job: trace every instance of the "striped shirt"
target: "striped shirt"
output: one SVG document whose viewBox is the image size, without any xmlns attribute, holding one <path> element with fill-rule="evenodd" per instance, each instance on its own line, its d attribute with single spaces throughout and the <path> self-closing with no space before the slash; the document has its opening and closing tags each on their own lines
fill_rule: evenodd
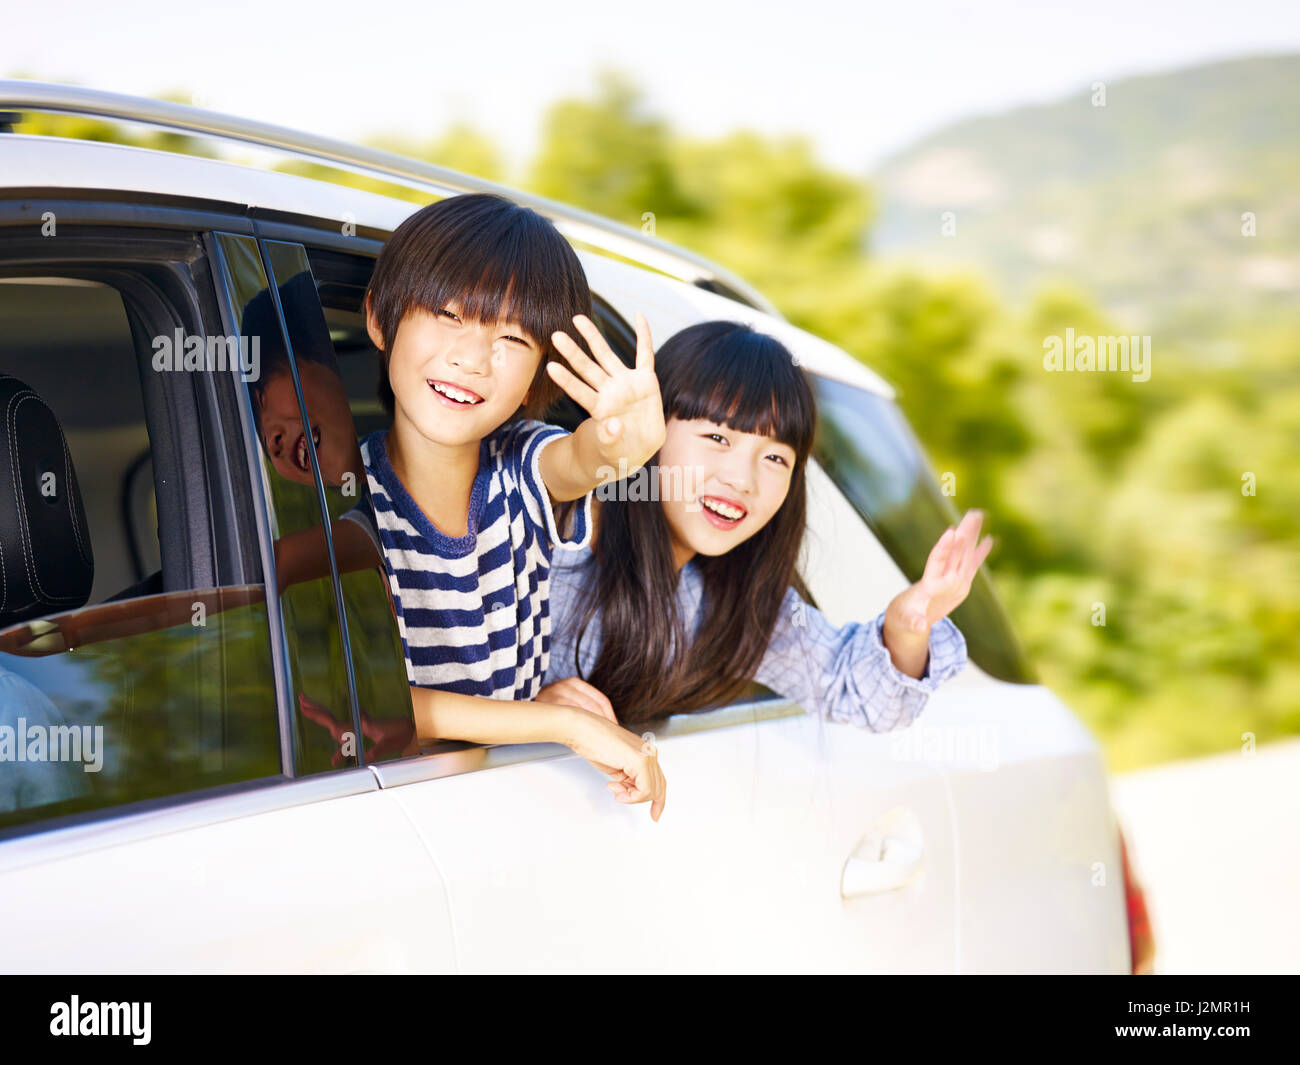
<svg viewBox="0 0 1300 1065">
<path fill-rule="evenodd" d="M 814 607 L 806 603 L 794 588 L 788 588 L 765 653 L 752 679 L 826 720 L 884 733 L 909 726 L 923 710 L 932 692 L 963 670 L 967 662 L 966 639 L 949 618 L 942 618 L 930 627 L 928 661 L 920 679 L 898 671 L 883 641 L 884 611 L 869 623 L 851 622 L 837 628 Z M 599 655 L 602 640 L 601 613 L 596 611 L 582 640 L 579 662 L 577 624 L 590 597 L 586 583 L 594 577 L 594 561 L 589 549 L 557 557 L 551 596 L 556 631 L 545 682 L 546 686 L 572 676 L 589 677 Z M 675 607 L 681 617 L 687 637 L 694 639 L 703 615 L 703 579 L 693 558 L 680 572 Z"/>
<path fill-rule="evenodd" d="M 571 537 L 559 532 L 537 462 L 543 447 L 567 431 L 535 420 L 518 420 L 501 426 L 481 442 L 478 471 L 472 489 L 465 537 L 449 537 L 434 526 L 395 475 L 386 452 L 386 431 L 374 432 L 360 442 L 380 541 L 411 685 L 508 700 L 530 700 L 537 694 L 547 667 L 551 633 L 548 592 L 553 547 L 581 548 L 590 540 L 590 493 L 577 510 Z"/>
</svg>

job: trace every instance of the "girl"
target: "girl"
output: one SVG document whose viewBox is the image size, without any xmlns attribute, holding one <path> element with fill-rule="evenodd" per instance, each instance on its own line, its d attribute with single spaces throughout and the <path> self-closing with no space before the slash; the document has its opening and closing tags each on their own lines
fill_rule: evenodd
<svg viewBox="0 0 1300 1065">
<path fill-rule="evenodd" d="M 552 570 L 551 608 L 554 626 L 549 668 L 538 700 L 577 705 L 634 729 L 667 714 L 703 709 L 733 700 L 756 680 L 828 720 L 850 722 L 880 732 L 907 725 L 920 712 L 932 690 L 965 667 L 966 641 L 946 615 L 965 599 L 977 568 L 993 546 L 991 536 L 977 544 L 982 516 L 973 510 L 933 546 L 921 580 L 898 595 L 874 621 L 835 627 L 791 587 L 805 523 L 805 468 L 813 442 L 817 412 L 809 383 L 783 344 L 736 322 L 712 321 L 686 328 L 666 342 L 656 356 L 666 422 L 666 439 L 659 453 L 637 476 L 650 481 L 650 490 L 609 493 L 598 504 L 599 533 L 590 548 L 570 553 Z"/>
</svg>

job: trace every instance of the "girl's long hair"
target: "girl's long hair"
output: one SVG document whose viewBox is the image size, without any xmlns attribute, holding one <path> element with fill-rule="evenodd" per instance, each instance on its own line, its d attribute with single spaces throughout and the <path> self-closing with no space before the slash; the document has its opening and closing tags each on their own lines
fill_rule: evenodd
<svg viewBox="0 0 1300 1065">
<path fill-rule="evenodd" d="M 702 613 L 696 633 L 687 633 L 675 607 L 679 575 L 674 568 L 668 523 L 657 500 L 602 499 L 599 532 L 585 580 L 586 595 L 575 656 L 579 661 L 583 635 L 597 609 L 601 614 L 601 648 L 588 681 L 608 696 L 621 723 L 633 726 L 668 714 L 700 710 L 731 701 L 748 688 L 767 647 L 788 587 L 796 580 L 796 563 L 806 519 L 805 470 L 817 424 L 812 389 L 787 348 L 777 340 L 736 322 L 710 321 L 686 328 L 671 337 L 655 355 L 666 419 L 708 419 L 742 432 L 762 433 L 789 445 L 797 454 L 785 501 L 764 528 L 724 555 L 694 557 L 703 579 Z"/>
</svg>

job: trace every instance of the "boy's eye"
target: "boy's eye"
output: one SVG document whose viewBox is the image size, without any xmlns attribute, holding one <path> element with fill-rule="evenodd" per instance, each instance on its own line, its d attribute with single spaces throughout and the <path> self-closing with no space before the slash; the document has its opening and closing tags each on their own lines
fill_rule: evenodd
<svg viewBox="0 0 1300 1065">
<path fill-rule="evenodd" d="M 524 339 L 520 337 L 511 335 L 506 335 L 503 339 L 517 343 L 528 347 L 528 342 Z"/>
<path fill-rule="evenodd" d="M 440 316 L 445 316 L 458 323 L 460 320 L 457 315 L 444 308 L 438 312 Z"/>
</svg>

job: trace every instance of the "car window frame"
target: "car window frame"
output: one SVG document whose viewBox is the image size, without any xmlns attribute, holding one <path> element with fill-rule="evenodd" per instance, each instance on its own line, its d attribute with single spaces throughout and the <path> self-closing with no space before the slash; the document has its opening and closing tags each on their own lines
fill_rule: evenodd
<svg viewBox="0 0 1300 1065">
<path fill-rule="evenodd" d="M 203 335 L 220 323 L 215 282 L 209 268 L 206 237 L 213 222 L 251 230 L 238 205 L 223 205 L 228 213 L 211 209 L 196 210 L 192 204 L 143 206 L 127 195 L 121 203 L 97 190 L 0 188 L 0 269 L 10 276 L 32 275 L 81 277 L 111 285 L 124 299 L 134 298 L 133 332 L 151 335 L 169 334 L 175 327 Z M 240 504 L 238 464 L 230 463 L 227 397 L 222 397 L 221 374 L 156 375 L 166 422 L 150 419 L 150 450 L 170 463 L 185 516 L 179 530 L 169 530 L 183 546 L 163 547 L 164 569 L 169 556 L 183 560 L 184 581 L 194 588 L 261 582 L 261 574 L 249 570 L 245 536 L 236 517 Z M 282 773 L 33 821 L 0 830 L 0 852 L 9 855 L 20 840 L 93 839 L 105 823 L 154 825 L 167 810 L 217 802 L 291 782 Z M 44 254 L 9 254 L 8 236 L 20 242 L 38 228 L 43 212 L 52 211 L 62 232 L 57 245 L 47 245 Z M 156 283 L 160 271 L 173 283 L 163 292 Z M 283 738 L 282 711 L 276 699 L 276 728 Z M 17 250 L 41 247 L 28 239 Z M 179 446 L 188 439 L 198 446 Z"/>
<path fill-rule="evenodd" d="M 439 740 L 422 748 L 420 754 L 370 766 L 384 787 L 392 787 L 529 761 L 567 757 L 573 753 L 560 744 L 475 744 L 461 741 Z M 746 697 L 711 710 L 672 715 L 659 724 L 655 736 L 665 738 L 714 729 L 758 724 L 763 721 L 806 714 L 804 708 L 784 697 L 775 695 L 765 698 Z M 302 243 L 316 275 L 314 251 L 375 260 L 384 242 L 367 236 L 353 236 L 338 232 L 336 226 L 317 229 L 299 223 L 258 222 L 258 231 L 264 238 Z M 635 331 L 609 301 L 592 291 L 596 319 L 617 354 L 630 365 L 635 357 Z M 466 751 L 482 752 L 478 757 L 465 758 Z"/>
</svg>

